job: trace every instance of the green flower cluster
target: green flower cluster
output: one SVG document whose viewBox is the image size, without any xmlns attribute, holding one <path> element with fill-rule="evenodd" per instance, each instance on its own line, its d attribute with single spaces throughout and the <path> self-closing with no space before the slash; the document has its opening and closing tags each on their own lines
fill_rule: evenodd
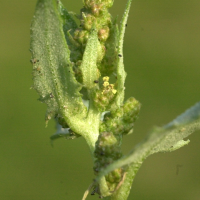
<svg viewBox="0 0 200 200">
<path fill-rule="evenodd" d="M 94 155 L 96 159 L 94 166 L 94 171 L 96 175 L 110 164 L 122 157 L 121 147 L 120 149 L 121 144 L 122 136 L 129 133 L 133 130 L 134 123 L 138 117 L 141 105 L 135 98 L 131 97 L 124 104 L 121 108 L 112 113 L 109 112 L 105 114 L 104 118 L 100 126 L 100 134 L 98 139 L 96 143 Z M 115 191 L 117 187 L 122 180 L 123 175 L 124 171 L 122 168 L 118 168 L 106 175 L 106 182 L 110 192 Z"/>
<path fill-rule="evenodd" d="M 100 49 L 97 61 L 98 72 L 100 76 L 107 76 L 114 72 L 116 68 L 117 49 L 118 37 L 118 28 L 115 21 L 114 23 L 112 19 L 111 20 L 111 16 L 108 10 L 113 4 L 113 0 L 84 0 L 84 6 L 81 10 L 80 15 L 75 15 L 80 21 L 80 27 L 73 29 L 67 29 L 67 37 L 69 48 L 71 52 L 70 60 L 74 63 L 73 67 L 77 80 L 82 84 L 82 72 L 80 68 L 82 61 L 83 56 L 88 39 L 91 32 L 94 28 L 97 31 L 98 39 L 100 43 Z"/>
<path fill-rule="evenodd" d="M 102 112 L 110 108 L 108 107 L 111 106 L 114 100 L 115 95 L 117 91 L 114 84 L 110 84 L 109 82 L 109 78 L 110 77 L 106 76 L 104 77 L 103 78 L 103 83 L 100 87 L 100 90 L 97 90 L 94 94 L 94 103 L 96 107 L 97 107 L 100 112 Z"/>
<path fill-rule="evenodd" d="M 96 147 L 94 153 L 94 155 L 96 159 L 94 165 L 94 171 L 96 175 L 102 170 L 110 164 L 122 157 L 122 153 L 120 147 L 120 143 L 119 141 L 112 132 L 102 132 L 99 136 L 98 140 L 96 143 Z M 105 179 L 110 192 L 114 192 L 114 191 L 121 180 L 123 175 L 123 171 L 120 167 L 120 169 L 116 169 L 108 174 L 109 175 L 106 175 Z"/>
<path fill-rule="evenodd" d="M 111 19 L 110 15 L 108 11 L 108 8 L 111 7 L 113 2 L 109 0 L 105 1 L 93 0 L 85 0 L 84 3 L 84 7 L 85 8 L 81 9 L 81 15 L 80 19 L 81 23 L 81 28 L 76 31 L 75 33 L 75 37 L 78 41 L 80 44 L 84 44 L 88 37 L 90 29 L 91 30 L 94 26 L 98 31 L 98 37 L 101 42 L 105 42 L 108 39 L 109 35 L 109 28 L 111 24 Z"/>
<path fill-rule="evenodd" d="M 105 114 L 103 122 L 101 122 L 100 128 L 100 132 L 109 131 L 107 132 L 112 132 L 116 135 L 122 134 L 124 135 L 132 132 L 134 124 L 135 121 L 137 120 L 141 106 L 141 105 L 135 98 L 131 97 L 124 103 L 124 104 L 122 107 L 113 112 Z"/>
</svg>

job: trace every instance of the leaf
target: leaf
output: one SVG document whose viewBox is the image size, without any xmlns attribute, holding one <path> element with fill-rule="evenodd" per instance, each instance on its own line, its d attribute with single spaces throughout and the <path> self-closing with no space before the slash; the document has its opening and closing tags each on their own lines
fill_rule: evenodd
<svg viewBox="0 0 200 200">
<path fill-rule="evenodd" d="M 41 101 L 47 104 L 47 120 L 56 113 L 60 113 L 65 119 L 70 126 L 75 127 L 76 120 L 74 116 L 78 116 L 83 118 L 87 113 L 83 111 L 86 109 L 82 101 L 81 94 L 78 92 L 81 90 L 81 86 L 76 80 L 72 68 L 72 64 L 70 60 L 70 52 L 66 41 L 65 36 L 63 29 L 63 15 L 60 11 L 60 5 L 59 1 L 53 0 L 39 0 L 36 7 L 35 14 L 33 18 L 31 29 L 31 47 L 33 67 L 33 75 L 34 87 L 40 96 Z M 73 22 L 71 25 L 73 29 Z M 65 21 L 68 19 L 66 16 Z M 70 26 L 70 23 L 67 24 Z"/>
<path fill-rule="evenodd" d="M 126 73 L 124 69 L 123 56 L 123 44 L 125 32 L 126 24 L 127 24 L 128 16 L 132 0 L 129 0 L 126 6 L 125 11 L 123 15 L 120 27 L 119 39 L 118 48 L 118 56 L 117 73 L 117 92 L 116 103 L 119 108 L 123 103 L 124 99 L 124 92 L 125 88 L 124 88 L 126 76 Z"/>
<path fill-rule="evenodd" d="M 77 44 L 75 45 L 73 45 L 75 42 L 73 38 L 70 33 L 74 33 L 74 32 L 78 27 L 78 26 L 75 21 L 73 17 L 67 10 L 63 5 L 61 2 L 62 1 L 57 1 L 58 3 L 58 10 L 63 20 L 63 29 L 67 43 L 73 50 L 77 48 Z"/>
<path fill-rule="evenodd" d="M 63 26 L 64 32 L 65 32 L 71 29 L 74 30 L 78 28 L 78 26 L 75 21 L 71 15 L 63 5 L 61 2 L 61 1 L 58 0 L 57 3 L 58 3 L 58 7 L 60 15 L 63 19 Z"/>
<path fill-rule="evenodd" d="M 169 152 L 177 149 L 189 143 L 189 140 L 185 141 L 183 139 L 187 137 L 192 133 L 200 129 L 200 102 L 194 106 L 178 117 L 166 126 L 159 128 L 154 128 L 148 136 L 143 142 L 139 144 L 126 156 L 111 164 L 106 168 L 102 171 L 96 179 L 97 181 L 103 176 L 104 176 L 115 169 L 122 167 L 129 166 L 129 176 L 134 176 L 145 158 L 154 153 L 161 152 Z M 176 126 L 169 126 L 169 124 L 174 124 L 174 121 L 176 121 Z"/>
<path fill-rule="evenodd" d="M 93 81 L 98 80 L 98 76 L 97 63 L 98 55 L 101 48 L 100 46 L 100 42 L 98 40 L 97 31 L 94 29 L 92 29 L 86 45 L 85 51 L 84 51 L 82 63 L 80 67 L 81 71 L 82 69 L 83 80 L 83 84 L 87 89 L 91 89 L 94 87 L 96 87 L 96 85 Z"/>
<path fill-rule="evenodd" d="M 197 103 L 192 107 L 184 112 L 183 114 L 179 116 L 171 122 L 164 126 L 164 128 L 169 128 L 179 126 L 185 124 L 186 124 L 199 118 L 200 116 L 200 102 Z"/>
</svg>

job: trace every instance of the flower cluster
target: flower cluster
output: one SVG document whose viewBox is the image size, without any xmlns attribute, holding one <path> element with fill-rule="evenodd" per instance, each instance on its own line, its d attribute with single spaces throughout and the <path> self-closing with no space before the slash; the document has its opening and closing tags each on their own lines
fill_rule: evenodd
<svg viewBox="0 0 200 200">
<path fill-rule="evenodd" d="M 122 136 L 129 133 L 133 130 L 134 123 L 138 117 L 141 105 L 137 100 L 131 97 L 124 104 L 121 108 L 112 113 L 109 112 L 105 114 L 104 119 L 101 123 L 100 128 L 100 134 L 98 139 L 96 143 L 94 155 L 96 159 L 94 166 L 94 171 L 96 175 L 102 170 L 115 161 L 122 157 L 122 153 L 120 148 L 121 144 Z M 123 174 L 124 170 L 122 168 L 118 168 L 108 174 L 105 178 L 110 192 L 116 191 L 115 190 L 122 179 Z"/>
<path fill-rule="evenodd" d="M 96 146 L 94 154 L 96 160 L 94 164 L 94 170 L 95 174 L 96 174 L 112 163 L 120 158 L 121 158 L 122 154 L 120 147 L 120 142 L 115 136 L 112 132 L 102 132 L 99 136 L 97 143 L 96 141 Z M 123 173 L 123 171 L 120 167 L 120 169 L 117 169 L 109 173 L 105 178 L 110 192 L 113 192 L 116 188 L 120 181 L 121 181 Z"/>
<path fill-rule="evenodd" d="M 113 0 L 84 0 L 84 6 L 81 10 L 80 15 L 76 16 L 80 21 L 80 25 L 77 29 L 67 31 L 68 39 L 68 43 L 71 53 L 71 60 L 74 64 L 73 68 L 77 79 L 82 84 L 82 76 L 80 68 L 82 61 L 83 54 L 90 34 L 94 28 L 97 32 L 99 43 L 100 41 L 101 51 L 99 57 L 97 61 L 97 65 L 100 73 L 103 77 L 109 75 L 115 71 L 116 67 L 117 49 L 117 45 L 118 29 L 115 21 L 112 20 L 110 14 L 108 10 L 113 4 Z"/>
<path fill-rule="evenodd" d="M 107 76 L 103 77 L 103 80 L 102 84 L 101 89 L 96 91 L 94 94 L 94 101 L 95 105 L 101 112 L 106 111 L 104 110 L 108 109 L 108 106 L 113 102 L 115 95 L 117 91 L 115 88 L 114 84 L 110 84 L 109 82 L 109 78 L 110 77 Z"/>
<path fill-rule="evenodd" d="M 116 135 L 122 134 L 124 135 L 129 133 L 133 130 L 134 122 L 137 120 L 139 113 L 141 105 L 135 98 L 131 97 L 124 103 L 124 105 L 120 108 L 113 112 L 105 114 L 104 119 L 100 126 L 100 132 L 109 131 L 107 132 L 112 132 Z"/>
</svg>

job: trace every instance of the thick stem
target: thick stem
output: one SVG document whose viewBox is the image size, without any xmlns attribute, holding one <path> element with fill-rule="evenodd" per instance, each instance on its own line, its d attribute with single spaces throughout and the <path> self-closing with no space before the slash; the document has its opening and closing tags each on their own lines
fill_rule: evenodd
<svg viewBox="0 0 200 200">
<path fill-rule="evenodd" d="M 92 131 L 92 132 L 89 133 L 91 134 L 87 134 L 83 135 L 84 139 L 85 139 L 90 149 L 90 151 L 92 155 L 93 158 L 93 154 L 95 149 L 95 144 L 98 138 L 99 133 L 98 135 L 97 133 Z"/>
</svg>

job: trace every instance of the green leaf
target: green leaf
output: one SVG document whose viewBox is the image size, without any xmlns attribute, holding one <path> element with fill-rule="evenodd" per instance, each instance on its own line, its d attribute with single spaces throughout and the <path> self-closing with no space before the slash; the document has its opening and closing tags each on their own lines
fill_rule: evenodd
<svg viewBox="0 0 200 200">
<path fill-rule="evenodd" d="M 47 104 L 47 120 L 53 116 L 57 113 L 61 114 L 66 120 L 69 125 L 75 126 L 76 121 L 75 116 L 83 118 L 86 114 L 86 108 L 83 104 L 80 92 L 81 86 L 76 80 L 72 68 L 72 64 L 70 60 L 70 52 L 66 41 L 65 36 L 63 29 L 63 19 L 60 12 L 59 1 L 53 0 L 39 0 L 36 7 L 35 14 L 33 18 L 31 29 L 31 47 L 33 67 L 33 75 L 34 87 L 40 96 L 41 101 Z"/>
<path fill-rule="evenodd" d="M 119 108 L 123 103 L 124 99 L 124 92 L 125 88 L 124 88 L 126 76 L 126 73 L 124 69 L 123 56 L 123 46 L 125 31 L 126 26 L 128 18 L 128 16 L 132 0 L 129 0 L 126 6 L 125 11 L 123 15 L 120 27 L 119 39 L 118 50 L 118 56 L 117 73 L 117 92 L 116 103 Z"/>
<path fill-rule="evenodd" d="M 67 10 L 63 5 L 60 0 L 57 1 L 58 5 L 58 10 L 63 20 L 63 29 L 68 46 L 69 44 L 72 50 L 73 48 L 73 50 L 77 48 L 77 44 L 75 45 L 73 45 L 75 42 L 73 38 L 70 33 L 72 33 L 73 35 L 74 31 L 78 28 L 78 26 L 75 21 L 73 17 Z"/>
<path fill-rule="evenodd" d="M 100 49 L 101 49 L 100 43 L 98 40 L 97 31 L 94 29 L 92 29 L 87 42 L 85 50 L 83 56 L 82 64 L 81 64 L 80 68 L 82 72 L 83 78 L 83 84 L 87 89 L 91 89 L 95 87 L 96 87 L 96 85 L 93 81 L 98 80 L 98 76 L 97 61 L 99 53 L 101 53 Z"/>
<path fill-rule="evenodd" d="M 57 1 L 58 5 L 58 10 L 60 14 L 60 15 L 63 19 L 63 26 L 64 32 L 65 32 L 71 29 L 72 30 L 74 30 L 78 28 L 78 26 L 73 18 L 73 17 L 67 10 L 63 5 L 60 0 Z"/>
<path fill-rule="evenodd" d="M 154 128 L 145 140 L 136 146 L 128 155 L 123 157 L 117 161 L 111 164 L 106 168 L 102 171 L 96 179 L 97 181 L 103 176 L 104 176 L 115 169 L 128 166 L 126 177 L 124 184 L 130 184 L 131 180 L 130 177 L 134 177 L 142 163 L 149 155 L 160 152 L 169 152 L 178 149 L 183 146 L 189 143 L 189 140 L 185 141 L 183 139 L 187 137 L 192 133 L 200 129 L 200 103 L 197 103 L 196 105 L 189 109 L 184 113 L 168 124 L 160 128 Z M 123 195 L 118 192 L 117 200 L 120 199 L 124 199 L 125 200 L 128 196 L 128 190 L 127 193 Z M 123 191 L 124 186 L 122 186 L 119 191 Z M 120 194 L 123 197 L 119 198 Z"/>
<path fill-rule="evenodd" d="M 165 129 L 170 128 L 178 126 L 189 123 L 199 118 L 200 116 L 200 102 L 197 103 L 192 107 L 184 112 L 183 114 L 179 116 L 171 122 L 164 126 Z"/>
<path fill-rule="evenodd" d="M 31 30 L 31 46 L 33 69 L 33 74 L 34 88 L 38 93 L 42 102 L 47 104 L 47 109 L 46 120 L 48 120 L 56 114 L 58 114 L 63 117 L 70 128 L 75 133 L 81 135 L 85 138 L 90 148 L 91 152 L 93 152 L 95 147 L 95 143 L 98 137 L 99 131 L 99 113 L 90 109 L 88 113 L 86 107 L 83 103 L 82 96 L 79 91 L 81 90 L 81 86 L 76 79 L 72 68 L 73 64 L 70 60 L 70 51 L 68 47 L 63 27 L 69 19 L 65 11 L 65 20 L 63 20 L 63 14 L 60 8 L 60 1 L 54 0 L 38 0 L 38 1 L 32 23 Z M 67 26 L 74 28 L 75 24 L 69 22 Z M 95 36 L 91 36 L 91 41 L 95 40 Z"/>
</svg>

